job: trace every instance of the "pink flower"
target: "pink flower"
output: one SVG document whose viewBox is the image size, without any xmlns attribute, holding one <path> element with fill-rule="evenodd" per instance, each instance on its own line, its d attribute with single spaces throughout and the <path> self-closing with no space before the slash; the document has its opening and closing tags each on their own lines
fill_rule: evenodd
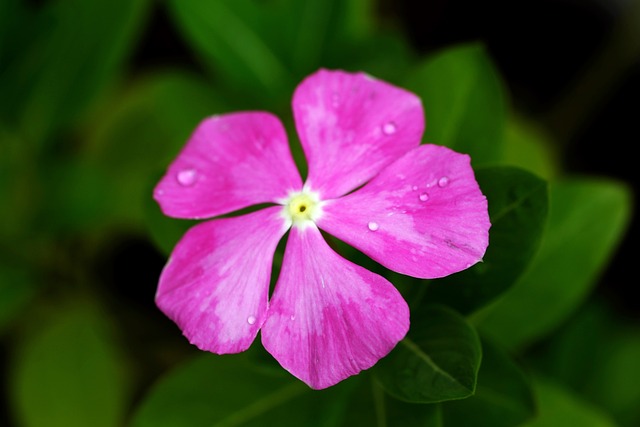
<svg viewBox="0 0 640 427">
<path fill-rule="evenodd" d="M 284 127 L 276 117 L 266 112 L 243 112 L 207 118 L 197 128 L 153 193 L 166 216 L 201 220 L 225 214 L 256 204 L 272 204 L 252 213 L 206 221 L 191 228 L 177 244 L 160 277 L 156 298 L 158 307 L 177 324 L 191 343 L 204 350 L 220 354 L 246 351 L 261 329 L 262 344 L 284 368 L 316 390 L 327 387 L 372 366 L 389 353 L 409 329 L 409 308 L 391 282 L 341 257 L 326 244 L 320 229 L 358 249 L 388 269 L 417 278 L 437 278 L 463 270 L 481 260 L 488 244 L 489 221 L 486 201 L 474 177 L 469 157 L 435 145 L 420 145 L 425 117 L 418 96 L 362 73 L 321 70 L 305 79 L 297 88 L 292 101 L 296 128 L 308 162 L 308 176 L 304 184 L 291 156 Z M 276 244 L 290 231 L 278 282 L 270 299 L 268 289 Z"/>
</svg>

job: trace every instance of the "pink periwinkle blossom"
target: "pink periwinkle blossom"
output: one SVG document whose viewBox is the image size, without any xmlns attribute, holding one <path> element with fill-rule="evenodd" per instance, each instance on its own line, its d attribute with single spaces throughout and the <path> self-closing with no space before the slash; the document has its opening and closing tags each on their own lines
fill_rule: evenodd
<svg viewBox="0 0 640 427">
<path fill-rule="evenodd" d="M 308 163 L 308 176 L 304 183 L 293 161 L 284 127 L 277 117 L 267 112 L 241 112 L 210 117 L 201 122 L 153 192 L 164 214 L 175 218 L 207 219 L 259 204 L 270 205 L 247 214 L 207 220 L 192 227 L 176 245 L 160 277 L 156 298 L 157 306 L 174 321 L 193 345 L 216 354 L 239 353 L 249 348 L 260 330 L 263 347 L 288 371 L 316 390 L 328 387 L 373 366 L 406 336 L 410 322 L 409 308 L 397 289 L 385 278 L 343 258 L 328 245 L 320 230 L 349 244 L 390 270 L 416 278 L 436 279 L 466 269 L 482 259 L 488 244 L 489 219 L 486 200 L 474 177 L 469 157 L 437 145 L 420 145 L 425 123 L 421 101 L 416 95 L 363 73 L 321 70 L 307 77 L 295 90 L 292 103 L 295 125 Z M 273 257 L 279 240 L 289 231 L 280 274 L 271 298 L 269 292 Z"/>
</svg>

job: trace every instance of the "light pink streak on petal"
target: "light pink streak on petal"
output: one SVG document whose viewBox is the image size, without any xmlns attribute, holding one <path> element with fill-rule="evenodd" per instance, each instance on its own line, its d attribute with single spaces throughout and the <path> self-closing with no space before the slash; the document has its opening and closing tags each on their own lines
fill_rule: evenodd
<svg viewBox="0 0 640 427">
<path fill-rule="evenodd" d="M 447 148 L 433 145 L 422 145 L 388 167 L 364 187 L 347 196 L 327 202 L 323 207 L 324 214 L 317 222 L 320 228 L 357 248 L 384 266 L 399 273 L 421 278 L 436 278 L 445 276 L 467 268 L 481 260 L 488 245 L 490 223 L 486 200 L 477 183 L 467 155 L 459 154 Z"/>
<path fill-rule="evenodd" d="M 293 109 L 297 130 L 308 161 L 309 171 L 306 186 L 319 193 L 322 199 L 338 197 L 362 185 L 386 166 L 420 143 L 425 124 L 421 101 L 416 95 L 362 73 L 349 73 L 341 71 L 321 70 L 306 78 L 296 89 L 293 99 Z"/>
<path fill-rule="evenodd" d="M 165 214 L 172 217 L 198 219 L 228 213 L 251 205 L 277 201 L 287 196 L 290 191 L 302 189 L 302 181 L 291 155 L 285 130 L 277 117 L 265 112 L 243 112 L 211 117 L 201 122 L 175 161 L 170 165 L 166 174 L 154 190 L 154 196 Z"/>
<path fill-rule="evenodd" d="M 268 307 L 268 294 L 273 255 L 277 244 L 286 231 L 284 220 L 280 216 L 281 207 L 272 207 L 242 216 L 213 220 L 199 224 L 190 229 L 176 246 L 161 275 L 155 302 L 161 310 L 178 325 L 190 342 L 201 349 L 220 354 L 241 352 L 247 349 L 253 341 L 265 319 Z"/>
<path fill-rule="evenodd" d="M 271 303 L 268 318 L 262 329 L 262 341 L 264 346 L 285 369 L 315 389 L 325 388 L 374 365 L 381 358 L 388 354 L 409 329 L 409 309 L 399 292 L 385 279 L 342 258 L 328 247 L 316 226 L 303 229 L 292 228 L 287 245 L 281 272 Z"/>
</svg>

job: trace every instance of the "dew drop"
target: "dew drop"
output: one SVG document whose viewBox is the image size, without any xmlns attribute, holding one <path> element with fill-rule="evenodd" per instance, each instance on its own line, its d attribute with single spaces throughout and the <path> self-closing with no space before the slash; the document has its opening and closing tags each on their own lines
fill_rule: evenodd
<svg viewBox="0 0 640 427">
<path fill-rule="evenodd" d="M 184 169 L 177 174 L 177 179 L 178 183 L 184 186 L 190 186 L 194 184 L 197 178 L 197 172 L 193 169 Z"/>
<path fill-rule="evenodd" d="M 420 194 L 419 199 L 419 200 L 424 202 L 428 200 L 429 200 L 429 195 L 425 192 L 424 192 Z"/>
<path fill-rule="evenodd" d="M 419 190 L 418 189 L 418 186 L 414 185 L 413 187 L 412 185 L 412 190 L 415 191 Z"/>
<path fill-rule="evenodd" d="M 382 132 L 386 135 L 390 135 L 394 134 L 397 130 L 397 127 L 395 123 L 393 122 L 389 122 L 385 124 L 384 124 L 382 128 Z"/>
<path fill-rule="evenodd" d="M 247 319 L 247 322 L 251 325 L 255 324 L 256 320 L 257 319 L 253 316 L 249 316 Z"/>
<path fill-rule="evenodd" d="M 379 224 L 375 222 L 369 222 L 368 225 L 368 229 L 371 231 L 377 231 L 379 228 Z"/>
<path fill-rule="evenodd" d="M 290 320 L 293 320 L 291 321 L 295 320 L 295 315 L 292 314 L 290 317 Z"/>
<path fill-rule="evenodd" d="M 445 176 L 442 176 L 438 181 L 438 186 L 442 188 L 442 187 L 446 187 L 449 183 L 449 178 Z"/>
</svg>

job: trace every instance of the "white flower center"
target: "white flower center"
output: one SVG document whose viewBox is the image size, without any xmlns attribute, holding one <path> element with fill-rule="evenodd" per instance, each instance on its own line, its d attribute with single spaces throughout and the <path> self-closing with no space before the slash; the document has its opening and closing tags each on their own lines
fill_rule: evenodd
<svg viewBox="0 0 640 427">
<path fill-rule="evenodd" d="M 322 213 L 322 203 L 319 199 L 317 193 L 303 190 L 302 192 L 292 193 L 283 203 L 283 215 L 285 219 L 290 220 L 293 226 L 305 228 L 320 217 Z"/>
</svg>

